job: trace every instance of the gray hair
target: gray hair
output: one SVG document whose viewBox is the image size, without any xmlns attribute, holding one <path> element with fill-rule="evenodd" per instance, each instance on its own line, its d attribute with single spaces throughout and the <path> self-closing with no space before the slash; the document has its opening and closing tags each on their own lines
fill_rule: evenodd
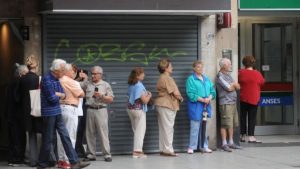
<svg viewBox="0 0 300 169">
<path fill-rule="evenodd" d="M 71 64 L 66 64 L 65 69 L 67 71 L 74 69 L 73 68 Z"/>
<path fill-rule="evenodd" d="M 19 76 L 27 74 L 29 71 L 28 67 L 25 65 L 20 65 L 17 67 L 17 71 L 19 75 Z"/>
<path fill-rule="evenodd" d="M 219 65 L 222 69 L 226 63 L 230 63 L 231 61 L 227 58 L 223 58 L 219 61 Z"/>
<path fill-rule="evenodd" d="M 50 68 L 51 71 L 60 70 L 62 65 L 66 66 L 65 65 L 67 64 L 65 60 L 59 59 L 54 59 Z"/>
<path fill-rule="evenodd" d="M 103 70 L 102 67 L 98 66 L 93 66 L 91 69 L 91 71 L 95 70 L 99 73 L 103 74 Z"/>
</svg>

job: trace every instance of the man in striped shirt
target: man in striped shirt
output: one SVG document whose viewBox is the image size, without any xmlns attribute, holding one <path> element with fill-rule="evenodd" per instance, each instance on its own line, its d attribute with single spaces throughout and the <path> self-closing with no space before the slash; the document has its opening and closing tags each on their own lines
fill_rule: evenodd
<svg viewBox="0 0 300 169">
<path fill-rule="evenodd" d="M 86 162 L 80 162 L 74 149 L 71 142 L 69 135 L 62 118 L 60 105 L 59 101 L 65 99 L 66 96 L 60 83 L 58 79 L 62 77 L 64 74 L 66 63 L 63 59 L 55 59 L 52 63 L 49 74 L 48 72 L 41 80 L 41 113 L 43 120 L 42 139 L 42 143 L 39 156 L 38 169 L 49 168 L 56 164 L 56 158 L 54 154 L 54 146 L 53 141 L 57 130 L 59 134 L 64 148 L 69 160 L 71 164 L 71 169 L 77 169 L 84 168 L 90 164 Z"/>
<path fill-rule="evenodd" d="M 219 63 L 219 64 L 221 68 L 216 77 L 216 85 L 218 94 L 219 104 L 219 108 L 221 120 L 221 128 L 222 148 L 223 150 L 228 152 L 232 152 L 232 149 L 239 149 L 240 147 L 236 145 L 233 141 L 233 128 L 237 127 L 239 123 L 238 118 L 237 108 L 236 105 L 237 95 L 236 90 L 240 90 L 240 85 L 235 81 L 234 80 L 229 73 L 231 70 L 231 62 L 230 60 L 226 58 L 222 58 Z M 228 137 L 229 143 L 227 143 L 227 135 L 228 133 Z"/>
</svg>

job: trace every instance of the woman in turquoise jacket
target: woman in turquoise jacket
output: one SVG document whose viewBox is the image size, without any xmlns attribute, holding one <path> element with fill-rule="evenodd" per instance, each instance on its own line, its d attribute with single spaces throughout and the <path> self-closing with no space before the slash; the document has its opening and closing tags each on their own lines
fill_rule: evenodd
<svg viewBox="0 0 300 169">
<path fill-rule="evenodd" d="M 188 113 L 190 121 L 190 138 L 188 150 L 187 152 L 191 155 L 198 146 L 200 150 L 201 142 L 201 135 L 202 113 L 205 106 L 208 113 L 208 118 L 210 118 L 212 113 L 211 110 L 211 106 L 210 101 L 216 97 L 216 92 L 214 88 L 213 84 L 209 78 L 203 74 L 203 63 L 200 61 L 195 61 L 193 64 L 193 74 L 189 76 L 186 82 L 186 90 L 188 99 L 187 101 L 188 109 Z M 208 140 L 206 135 L 203 149 L 202 150 L 203 152 L 210 153 L 213 151 L 208 148 Z"/>
</svg>

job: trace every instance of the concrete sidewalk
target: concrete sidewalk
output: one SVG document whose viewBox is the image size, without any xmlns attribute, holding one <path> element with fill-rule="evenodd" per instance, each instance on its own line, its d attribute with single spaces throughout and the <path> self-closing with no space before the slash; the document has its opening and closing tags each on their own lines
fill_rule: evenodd
<svg viewBox="0 0 300 169">
<path fill-rule="evenodd" d="M 231 153 L 220 151 L 222 150 L 217 150 L 210 154 L 195 153 L 191 155 L 184 153 L 180 153 L 178 157 L 163 157 L 158 154 L 148 154 L 148 157 L 144 159 L 134 159 L 129 155 L 117 155 L 113 156 L 113 162 L 109 163 L 105 162 L 101 156 L 97 157 L 97 161 L 93 162 L 85 169 L 201 169 L 199 168 L 206 169 L 291 169 L 300 168 L 300 136 L 263 136 L 265 137 L 257 137 L 265 143 L 259 144 L 255 144 L 245 143 L 241 144 L 244 148 L 241 150 L 236 150 Z M 0 167 L 2 169 L 20 168 L 21 169 L 30 169 L 30 167 L 8 167 L 6 162 L 1 162 Z"/>
</svg>

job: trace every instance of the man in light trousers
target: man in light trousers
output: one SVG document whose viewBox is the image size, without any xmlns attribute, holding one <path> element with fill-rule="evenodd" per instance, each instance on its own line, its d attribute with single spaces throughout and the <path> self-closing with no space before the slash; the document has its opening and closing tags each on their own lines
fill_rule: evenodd
<svg viewBox="0 0 300 169">
<path fill-rule="evenodd" d="M 83 88 L 86 92 L 86 106 L 87 108 L 86 127 L 87 155 L 85 160 L 92 161 L 96 160 L 96 137 L 95 133 L 100 134 L 100 137 L 102 153 L 106 162 L 111 162 L 112 160 L 110 150 L 110 146 L 108 132 L 108 116 L 107 105 L 113 102 L 114 95 L 110 84 L 102 80 L 103 70 L 100 66 L 94 66 L 91 70 L 92 77 L 92 81 L 87 81 L 87 75 L 83 73 L 79 75 L 85 79 L 83 83 L 81 84 Z"/>
<path fill-rule="evenodd" d="M 84 92 L 78 82 L 74 80 L 75 75 L 76 75 L 73 69 L 71 64 L 66 64 L 65 69 L 65 75 L 61 78 L 59 80 L 63 88 L 66 95 L 65 99 L 60 101 L 60 105 L 62 112 L 62 117 L 71 140 L 73 148 L 75 148 L 77 130 L 78 122 L 78 118 L 77 109 L 79 105 L 79 98 L 84 97 Z M 70 167 L 70 163 L 69 163 L 60 138 L 58 134 L 58 155 L 59 159 L 57 164 L 58 168 L 67 169 L 71 168 Z"/>
</svg>

